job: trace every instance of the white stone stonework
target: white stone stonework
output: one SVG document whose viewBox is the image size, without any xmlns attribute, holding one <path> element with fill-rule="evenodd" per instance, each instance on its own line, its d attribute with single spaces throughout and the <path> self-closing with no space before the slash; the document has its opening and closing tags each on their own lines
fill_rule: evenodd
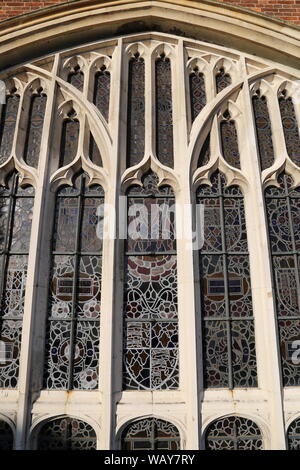
<svg viewBox="0 0 300 470">
<path fill-rule="evenodd" d="M 299 30 L 239 11 L 232 16 L 208 1 L 195 6 L 193 2 L 133 2 L 112 2 L 104 16 L 105 3 L 91 6 L 88 12 L 78 4 L 72 7 L 68 24 L 65 17 L 34 18 L 23 27 L 0 25 L 0 59 L 4 58 L 5 70 L 0 71 L 8 94 L 15 88 L 20 100 L 15 133 L 10 157 L 0 167 L 0 184 L 4 184 L 8 176 L 15 167 L 22 185 L 33 185 L 35 193 L 26 288 L 18 389 L 0 389 L 0 419 L 6 421 L 15 432 L 15 449 L 36 449 L 39 429 L 46 421 L 65 416 L 78 418 L 92 426 L 97 434 L 97 449 L 119 449 L 123 429 L 130 423 L 145 417 L 154 417 L 174 423 L 180 433 L 181 449 L 203 449 L 206 427 L 217 418 L 235 415 L 253 420 L 261 430 L 264 449 L 286 449 L 286 429 L 299 414 L 300 387 L 283 387 L 280 370 L 280 357 L 263 192 L 284 169 L 293 177 L 295 186 L 300 185 L 300 170 L 287 154 L 278 102 L 278 94 L 284 87 L 293 99 L 297 116 L 300 124 L 299 80 Z M 123 257 L 118 236 L 105 236 L 103 243 L 99 389 L 90 391 L 45 390 L 42 386 L 52 225 L 56 190 L 65 184 L 71 185 L 73 176 L 82 168 L 88 175 L 91 183 L 101 184 L 105 193 L 105 202 L 116 209 L 106 214 L 110 234 L 118 234 L 119 198 L 132 183 L 140 182 L 143 175 L 150 168 L 158 175 L 160 184 L 168 184 L 173 188 L 178 206 L 177 220 L 184 225 L 185 238 L 177 240 L 179 342 L 179 388 L 175 390 L 122 390 L 122 347 Z M 201 183 L 210 183 L 210 176 L 218 169 L 226 175 L 228 185 L 237 184 L 244 194 L 255 327 L 258 376 L 258 387 L 245 389 L 204 389 L 198 256 L 198 252 L 185 248 L 192 235 L 194 193 Z M 96 41 L 78 40 L 75 47 L 64 48 L 63 30 L 70 27 L 78 35 L 109 15 L 112 23 L 146 18 L 145 7 L 151 8 L 154 17 L 160 18 L 163 10 L 169 20 L 193 24 L 199 35 L 201 12 L 207 20 L 203 40 L 157 31 L 110 35 Z M 140 164 L 126 168 L 127 92 L 129 60 L 138 51 L 145 61 L 145 152 Z M 174 169 L 164 166 L 157 157 L 155 147 L 155 60 L 162 52 L 170 59 L 172 76 Z M 23 158 L 24 144 L 30 98 L 41 86 L 47 99 L 38 168 L 28 167 Z M 272 166 L 261 172 L 251 98 L 258 89 L 267 98 L 271 122 L 275 160 Z M 62 124 L 70 109 L 75 109 L 80 125 L 78 151 L 72 162 L 59 168 L 59 152 Z M 220 121 L 227 108 L 236 124 L 240 153 L 241 170 L 230 166 L 224 159 L 220 137 Z M 191 123 L 188 75 L 195 66 L 205 75 L 207 105 Z M 107 122 L 92 101 L 95 74 L 104 65 L 111 75 L 109 117 Z M 28 43 L 40 34 L 45 40 L 55 35 L 54 52 L 41 48 L 41 54 L 29 60 Z M 217 94 L 214 79 L 221 66 L 231 76 L 232 84 Z M 85 75 L 82 93 L 67 81 L 68 76 L 77 64 Z M 198 155 L 209 132 L 211 136 L 210 162 L 197 169 Z M 103 167 L 95 165 L 89 157 L 89 138 L 91 132 L 101 155 Z M 9 67 L 6 58 L 12 48 L 15 67 Z M 182 221 L 179 206 L 189 207 Z M 249 30 L 253 36 L 253 44 L 248 38 Z"/>
</svg>

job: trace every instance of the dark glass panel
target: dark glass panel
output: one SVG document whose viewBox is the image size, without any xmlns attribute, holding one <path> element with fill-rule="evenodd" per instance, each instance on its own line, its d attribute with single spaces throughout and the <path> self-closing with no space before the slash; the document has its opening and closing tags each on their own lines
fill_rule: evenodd
<svg viewBox="0 0 300 470">
<path fill-rule="evenodd" d="M 274 150 L 273 145 L 271 123 L 269 115 L 268 106 L 267 101 L 265 96 L 261 96 L 258 92 L 252 99 L 254 115 L 257 137 L 260 160 L 261 169 L 263 170 L 271 166 L 274 162 Z"/>
<path fill-rule="evenodd" d="M 300 166 L 300 139 L 297 119 L 296 117 L 294 105 L 291 97 L 286 97 L 286 92 L 287 91 L 283 90 L 282 94 L 279 98 L 279 104 L 281 115 L 282 123 L 284 134 L 287 152 L 291 159 L 296 165 Z"/>
<path fill-rule="evenodd" d="M 236 125 L 234 121 L 230 119 L 230 115 L 227 111 L 224 115 L 225 119 L 221 121 L 220 125 L 221 141 L 223 156 L 227 163 L 232 166 L 236 168 L 240 168 L 240 158 Z"/>
<path fill-rule="evenodd" d="M 110 90 L 110 83 L 111 81 L 110 74 L 104 65 L 101 67 L 101 71 L 97 72 L 95 75 L 94 89 L 93 102 L 105 119 L 108 121 L 109 115 Z"/>
<path fill-rule="evenodd" d="M 24 155 L 24 161 L 30 166 L 36 168 L 38 167 L 40 150 L 44 121 L 45 112 L 47 100 L 47 96 L 44 94 L 37 95 L 33 95 L 31 99 L 29 114 L 28 119 L 28 123 L 25 146 Z"/>
<path fill-rule="evenodd" d="M 20 98 L 18 95 L 12 95 L 6 96 L 6 103 L 2 107 L 0 126 L 0 166 L 9 158 L 11 153 L 17 118 L 19 106 Z"/>
<path fill-rule="evenodd" d="M 160 57 L 155 63 L 155 76 L 156 98 L 156 153 L 159 160 L 166 166 L 173 167 L 173 116 L 171 70 L 171 61 L 162 53 Z"/>
<path fill-rule="evenodd" d="M 195 67 L 192 73 L 189 75 L 190 91 L 191 112 L 192 122 L 194 121 L 206 104 L 206 97 L 205 84 L 204 75 L 198 71 L 198 67 Z"/>
<path fill-rule="evenodd" d="M 216 76 L 216 85 L 217 93 L 221 92 L 224 89 L 230 85 L 231 85 L 232 81 L 230 75 L 227 73 L 226 73 L 224 68 L 220 68 L 220 69 Z"/>
<path fill-rule="evenodd" d="M 74 71 L 69 74 L 68 77 L 68 82 L 75 87 L 79 91 L 83 91 L 84 79 L 84 75 L 82 71 L 80 69 L 80 65 L 79 67 L 78 65 L 74 67 Z"/>
<path fill-rule="evenodd" d="M 67 119 L 63 121 L 62 130 L 60 151 L 60 167 L 65 166 L 71 163 L 76 156 L 78 147 L 79 130 L 80 128 L 79 121 L 76 119 Z"/>
<path fill-rule="evenodd" d="M 96 165 L 101 167 L 104 165 L 103 164 L 100 152 L 98 147 L 96 143 L 92 134 L 93 133 L 90 133 L 89 152 L 89 156 L 91 161 Z"/>
<path fill-rule="evenodd" d="M 144 156 L 145 142 L 145 68 L 144 59 L 137 54 L 129 62 L 128 94 L 127 128 L 127 166 L 129 167 L 138 164 Z"/>
</svg>

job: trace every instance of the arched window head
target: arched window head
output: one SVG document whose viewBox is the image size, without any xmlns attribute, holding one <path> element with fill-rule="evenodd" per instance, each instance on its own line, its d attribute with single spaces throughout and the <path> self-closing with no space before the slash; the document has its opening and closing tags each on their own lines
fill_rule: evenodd
<svg viewBox="0 0 300 470">
<path fill-rule="evenodd" d="M 6 421 L 0 420 L 0 451 L 12 450 L 13 448 L 13 441 L 14 441 L 12 429 Z"/>
<path fill-rule="evenodd" d="M 243 195 L 237 186 L 227 187 L 224 175 L 216 171 L 211 178 L 212 186 L 200 186 L 197 191 L 197 203 L 204 205 L 204 244 L 200 253 L 200 267 L 204 352 L 204 380 L 206 388 L 221 387 L 229 388 L 242 387 L 257 387 L 257 377 L 255 343 L 249 263 L 244 206 Z"/>
<path fill-rule="evenodd" d="M 85 422 L 75 418 L 66 417 L 64 418 L 56 419 L 48 422 L 42 426 L 39 432 L 38 437 L 37 450 L 57 451 L 85 451 L 96 450 L 97 441 L 96 438 L 96 434 L 93 428 Z"/>
<path fill-rule="evenodd" d="M 96 389 L 98 384 L 99 347 L 100 327 L 102 246 L 102 227 L 101 223 L 103 215 L 104 194 L 100 185 L 88 186 L 89 178 L 84 174 L 80 174 L 75 180 L 73 188 L 69 186 L 60 188 L 57 193 L 53 234 L 52 257 L 52 265 L 50 283 L 48 319 L 46 341 L 46 352 L 44 376 L 44 387 L 50 389 L 68 389 L 87 390 Z"/>
<path fill-rule="evenodd" d="M 176 253 L 174 205 L 175 200 L 172 189 L 168 187 L 158 188 L 158 177 L 153 172 L 149 172 L 143 179 L 143 186 L 132 186 L 128 191 L 128 238 L 126 242 L 125 261 L 124 311 L 124 388 L 129 389 L 174 389 L 178 387 L 178 330 L 177 307 L 177 258 Z"/>
<path fill-rule="evenodd" d="M 282 365 L 283 382 L 285 386 L 300 386 L 300 374 L 297 351 L 299 350 L 300 338 L 300 227 L 300 188 L 293 188 L 293 179 L 288 174 L 281 174 L 278 178 L 279 187 L 271 186 L 265 190 L 265 199 L 268 223 L 275 289 L 275 296 L 278 324 Z"/>
<path fill-rule="evenodd" d="M 180 450 L 180 437 L 178 429 L 172 424 L 164 420 L 153 418 L 147 418 L 135 422 L 126 427 L 122 434 L 122 450 Z"/>
<path fill-rule="evenodd" d="M 18 180 L 18 175 L 14 172 L 9 178 L 6 187 L 0 185 L 0 311 L 0 388 L 16 388 L 18 384 L 20 347 L 21 343 L 22 323 L 24 309 L 26 278 L 27 278 L 28 258 L 34 200 L 34 191 L 32 187 L 20 188 Z"/>
<path fill-rule="evenodd" d="M 252 420 L 237 416 L 231 416 L 219 419 L 210 424 L 206 431 L 205 440 L 207 450 L 263 450 L 263 445 L 261 432 L 258 426 Z"/>
<path fill-rule="evenodd" d="M 288 447 L 289 450 L 300 450 L 300 418 L 297 418 L 290 424 L 287 431 Z"/>
</svg>

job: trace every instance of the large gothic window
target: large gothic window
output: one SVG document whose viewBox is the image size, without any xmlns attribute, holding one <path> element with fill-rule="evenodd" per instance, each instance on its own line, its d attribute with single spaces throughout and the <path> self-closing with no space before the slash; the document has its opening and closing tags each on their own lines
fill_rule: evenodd
<svg viewBox="0 0 300 470">
<path fill-rule="evenodd" d="M 80 174 L 75 181 L 74 186 L 65 186 L 57 191 L 55 214 L 55 221 L 53 233 L 52 262 L 50 285 L 47 336 L 47 347 L 45 363 L 44 384 L 47 389 L 81 389 L 88 390 L 95 389 L 98 385 L 101 283 L 101 258 L 102 242 L 100 224 L 101 208 L 104 196 L 102 188 L 98 185 L 88 186 L 89 181 L 85 174 Z"/>
<path fill-rule="evenodd" d="M 122 440 L 121 444 L 123 450 L 174 450 L 180 450 L 180 436 L 176 427 L 172 424 L 164 420 L 153 418 L 147 418 L 135 422 L 126 427 L 122 434 Z"/>
<path fill-rule="evenodd" d="M 254 324 L 253 319 L 249 262 L 243 196 L 238 186 L 227 187 L 225 178 L 222 173 L 216 172 L 211 179 L 211 186 L 200 186 L 197 192 L 197 203 L 204 205 L 204 244 L 200 253 L 200 262 L 204 349 L 204 371 L 206 387 L 256 387 L 257 381 Z"/>
<path fill-rule="evenodd" d="M 153 172 L 149 172 L 143 179 L 143 187 L 133 186 L 127 191 L 128 205 L 128 239 L 126 243 L 126 260 L 124 306 L 124 387 L 130 389 L 173 389 L 178 387 L 178 329 L 177 306 L 177 283 L 176 248 L 174 218 L 174 194 L 170 187 L 158 188 L 158 178 Z"/>
<path fill-rule="evenodd" d="M 288 447 L 289 450 L 300 450 L 300 419 L 298 418 L 297 418 L 290 424 L 287 431 Z"/>
</svg>

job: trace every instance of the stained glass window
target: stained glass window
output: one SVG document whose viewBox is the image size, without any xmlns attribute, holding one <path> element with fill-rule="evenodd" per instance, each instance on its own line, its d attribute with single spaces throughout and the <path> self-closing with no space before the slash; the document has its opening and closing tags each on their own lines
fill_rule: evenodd
<svg viewBox="0 0 300 470">
<path fill-rule="evenodd" d="M 174 220 L 174 195 L 170 187 L 158 188 L 158 177 L 150 171 L 143 179 L 143 187 L 133 186 L 128 191 L 128 239 L 126 243 L 125 283 L 124 306 L 124 388 L 129 389 L 173 389 L 178 387 L 178 337 L 176 248 Z"/>
<path fill-rule="evenodd" d="M 89 152 L 89 157 L 94 164 L 101 167 L 103 166 L 103 164 L 100 152 L 98 147 L 96 143 L 92 134 L 93 133 L 90 133 Z"/>
<path fill-rule="evenodd" d="M 127 129 L 127 166 L 132 166 L 138 164 L 144 156 L 145 142 L 145 68 L 144 59 L 140 57 L 139 53 L 136 53 L 134 58 L 132 58 L 129 62 L 128 93 L 128 106 Z"/>
<path fill-rule="evenodd" d="M 83 451 L 96 450 L 97 441 L 96 438 L 96 434 L 93 428 L 85 422 L 75 418 L 65 417 L 66 418 L 55 419 L 44 424 L 39 433 L 38 438 L 38 444 L 37 446 L 38 450 L 57 451 Z"/>
<path fill-rule="evenodd" d="M 215 421 L 209 426 L 206 432 L 206 450 L 262 450 L 263 448 L 262 436 L 259 427 L 252 420 L 237 416 L 230 416 L 228 417 L 222 418 Z"/>
<path fill-rule="evenodd" d="M 76 156 L 78 148 L 78 144 L 79 132 L 80 127 L 76 112 L 72 110 L 68 113 L 68 117 L 63 121 L 62 128 L 61 140 L 60 149 L 60 167 L 70 164 Z"/>
<path fill-rule="evenodd" d="M 292 98 L 287 96 L 286 90 L 283 90 L 279 99 L 279 104 L 284 134 L 287 152 L 291 159 L 296 165 L 300 166 L 300 139 L 297 119 L 296 117 L 295 110 Z"/>
<path fill-rule="evenodd" d="M 154 418 L 146 418 L 130 424 L 124 431 L 122 435 L 122 450 L 180 450 L 180 437 L 179 432 L 174 425 L 166 421 Z"/>
<path fill-rule="evenodd" d="M 274 150 L 273 145 L 271 123 L 269 115 L 268 106 L 267 100 L 265 96 L 261 96 L 259 90 L 258 90 L 256 94 L 252 99 L 254 116 L 260 160 L 261 169 L 263 170 L 271 166 L 274 162 Z"/>
<path fill-rule="evenodd" d="M 80 70 L 80 66 L 78 65 L 76 65 L 73 70 L 68 76 L 68 82 L 80 91 L 83 91 L 84 79 L 84 75 L 82 71 Z"/>
<path fill-rule="evenodd" d="M 199 157 L 197 167 L 200 167 L 205 165 L 209 163 L 211 153 L 210 152 L 210 133 L 209 133 L 203 144 Z"/>
<path fill-rule="evenodd" d="M 282 365 L 283 382 L 285 386 L 300 386 L 300 366 L 297 362 L 297 353 L 300 343 L 300 188 L 293 189 L 293 180 L 288 174 L 281 174 L 278 179 L 279 187 L 272 186 L 266 189 L 265 194 L 266 206 L 269 230 L 269 235 L 272 258 L 274 280 L 276 295 L 276 304 Z"/>
<path fill-rule="evenodd" d="M 288 442 L 288 449 L 291 450 L 300 450 L 300 418 L 297 418 L 292 422 L 288 428 L 287 434 Z"/>
<path fill-rule="evenodd" d="M 0 166 L 10 157 L 13 143 L 18 112 L 19 107 L 20 97 L 12 91 L 10 95 L 6 96 L 6 103 L 2 106 L 0 126 Z"/>
<path fill-rule="evenodd" d="M 13 433 L 11 428 L 8 423 L 2 420 L 0 420 L 0 451 L 8 450 L 12 450 L 13 448 Z"/>
<path fill-rule="evenodd" d="M 165 56 L 165 54 L 161 54 L 160 58 L 155 61 L 155 79 L 156 101 L 156 153 L 159 160 L 166 166 L 173 167 L 173 118 L 172 93 L 171 64 L 170 59 Z"/>
<path fill-rule="evenodd" d="M 236 168 L 240 168 L 240 158 L 238 142 L 237 131 L 235 121 L 231 119 L 231 116 L 228 110 L 223 113 L 223 119 L 220 124 L 221 141 L 223 156 L 227 163 L 232 166 Z"/>
<path fill-rule="evenodd" d="M 0 301 L 1 305 L 0 312 L 0 388 L 14 388 L 18 386 L 19 361 L 22 327 L 22 322 L 24 310 L 25 287 L 27 274 L 28 256 L 34 198 L 34 191 L 32 187 L 22 189 L 18 183 L 18 176 L 14 173 L 10 178 L 7 187 L 0 186 Z"/>
<path fill-rule="evenodd" d="M 232 81 L 230 76 L 225 70 L 223 67 L 221 67 L 216 75 L 216 85 L 217 93 L 221 92 L 224 89 L 230 85 L 231 85 Z"/>
<path fill-rule="evenodd" d="M 215 172 L 211 179 L 212 186 L 200 186 L 197 192 L 197 203 L 204 205 L 204 244 L 200 253 L 201 286 L 204 350 L 204 381 L 207 388 L 218 387 L 232 388 L 239 387 L 257 387 L 257 377 L 254 328 L 250 278 L 250 272 L 243 196 L 238 186 L 226 187 L 226 179 L 221 173 Z"/>
<path fill-rule="evenodd" d="M 105 65 L 102 65 L 101 70 L 96 73 L 95 76 L 94 89 L 93 102 L 104 117 L 108 122 L 109 114 L 110 90 L 111 79 L 110 74 Z"/>
<path fill-rule="evenodd" d="M 102 188 L 97 185 L 88 187 L 88 177 L 83 173 L 77 177 L 73 187 L 63 187 L 58 190 L 56 203 L 52 253 L 52 267 L 50 283 L 49 302 L 44 380 L 44 387 L 50 389 L 81 389 L 88 390 L 98 388 L 99 339 L 100 335 L 102 230 L 101 226 L 104 197 Z"/>
<path fill-rule="evenodd" d="M 191 114 L 192 123 L 206 104 L 206 98 L 205 81 L 203 73 L 200 73 L 198 67 L 194 67 L 193 72 L 189 74 L 190 92 Z"/>
<path fill-rule="evenodd" d="M 38 166 L 40 149 L 42 136 L 47 97 L 46 95 L 42 93 L 42 89 L 40 89 L 38 94 L 33 95 L 31 98 L 28 121 L 24 154 L 24 159 L 27 164 L 32 167 L 37 168 Z"/>
</svg>

